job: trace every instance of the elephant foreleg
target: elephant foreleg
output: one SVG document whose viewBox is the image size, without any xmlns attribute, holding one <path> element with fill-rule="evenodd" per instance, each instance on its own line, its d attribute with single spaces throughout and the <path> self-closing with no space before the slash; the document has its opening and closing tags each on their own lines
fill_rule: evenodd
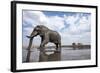
<svg viewBox="0 0 100 73">
<path fill-rule="evenodd" d="M 43 39 L 41 39 L 41 43 L 39 48 L 40 50 L 44 50 L 45 46 L 49 41 L 49 35 L 46 33 L 44 37 L 40 37 Z"/>
<path fill-rule="evenodd" d="M 48 43 L 48 40 L 44 40 L 40 45 L 40 50 L 44 49 L 46 44 Z"/>
</svg>

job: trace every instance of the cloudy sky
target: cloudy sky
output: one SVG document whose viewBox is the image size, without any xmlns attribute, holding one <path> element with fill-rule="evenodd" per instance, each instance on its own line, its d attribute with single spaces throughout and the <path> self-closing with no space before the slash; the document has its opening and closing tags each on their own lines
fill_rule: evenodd
<svg viewBox="0 0 100 73">
<path fill-rule="evenodd" d="M 86 13 L 72 12 L 63 12 L 47 11 L 35 11 L 23 10 L 23 25 L 22 23 L 23 27 L 23 45 L 28 45 L 29 41 L 29 40 L 26 36 L 26 35 L 30 35 L 33 29 L 36 25 L 44 25 L 48 27 L 48 28 L 53 30 L 58 31 L 61 36 L 61 41 L 63 45 L 69 45 L 73 43 L 73 42 L 86 44 L 90 44 L 91 38 L 91 15 L 90 13 Z M 33 41 L 33 42 L 35 45 L 39 45 L 40 43 L 40 38 L 38 35 Z"/>
</svg>

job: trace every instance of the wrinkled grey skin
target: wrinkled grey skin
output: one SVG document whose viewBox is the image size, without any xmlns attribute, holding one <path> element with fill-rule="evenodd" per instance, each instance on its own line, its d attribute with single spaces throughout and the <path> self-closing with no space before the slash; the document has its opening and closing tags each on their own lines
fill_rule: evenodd
<svg viewBox="0 0 100 73">
<path fill-rule="evenodd" d="M 61 49 L 61 37 L 58 32 L 51 30 L 45 26 L 43 25 L 37 25 L 32 32 L 30 36 L 26 36 L 31 39 L 29 44 L 31 46 L 30 44 L 32 44 L 32 39 L 38 35 L 40 35 L 41 39 L 41 43 L 39 48 L 41 51 L 41 48 L 44 48 L 46 44 L 50 42 L 55 44 L 56 45 L 56 49 L 59 53 Z"/>
</svg>

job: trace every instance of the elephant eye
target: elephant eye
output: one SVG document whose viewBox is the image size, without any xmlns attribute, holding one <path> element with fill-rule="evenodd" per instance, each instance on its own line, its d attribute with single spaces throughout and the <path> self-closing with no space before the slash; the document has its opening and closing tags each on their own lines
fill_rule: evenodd
<svg viewBox="0 0 100 73">
<path fill-rule="evenodd" d="M 37 26 L 37 28 L 41 28 L 41 26 Z"/>
<path fill-rule="evenodd" d="M 35 28 L 34 31 L 37 31 L 41 28 Z"/>
</svg>

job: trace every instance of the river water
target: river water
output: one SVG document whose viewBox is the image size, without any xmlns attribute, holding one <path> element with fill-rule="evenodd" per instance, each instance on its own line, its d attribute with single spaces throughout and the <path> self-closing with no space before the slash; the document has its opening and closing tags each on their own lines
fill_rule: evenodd
<svg viewBox="0 0 100 73">
<path fill-rule="evenodd" d="M 30 62 L 37 62 L 48 61 L 52 60 L 50 61 L 61 61 L 74 60 L 86 60 L 91 59 L 91 49 L 83 48 L 85 49 L 78 49 L 78 48 L 74 50 L 74 49 L 70 47 L 65 47 L 67 48 L 62 48 L 61 53 L 55 53 L 52 51 L 48 52 L 50 51 L 48 51 L 44 53 L 40 54 L 40 51 L 38 49 L 34 48 L 30 51 L 32 51 L 31 54 L 30 58 Z M 27 54 L 27 50 L 24 48 L 23 47 L 22 54 L 22 62 L 25 63 Z M 49 50 L 51 50 L 50 48 Z M 53 48 L 52 50 L 54 50 Z"/>
</svg>

